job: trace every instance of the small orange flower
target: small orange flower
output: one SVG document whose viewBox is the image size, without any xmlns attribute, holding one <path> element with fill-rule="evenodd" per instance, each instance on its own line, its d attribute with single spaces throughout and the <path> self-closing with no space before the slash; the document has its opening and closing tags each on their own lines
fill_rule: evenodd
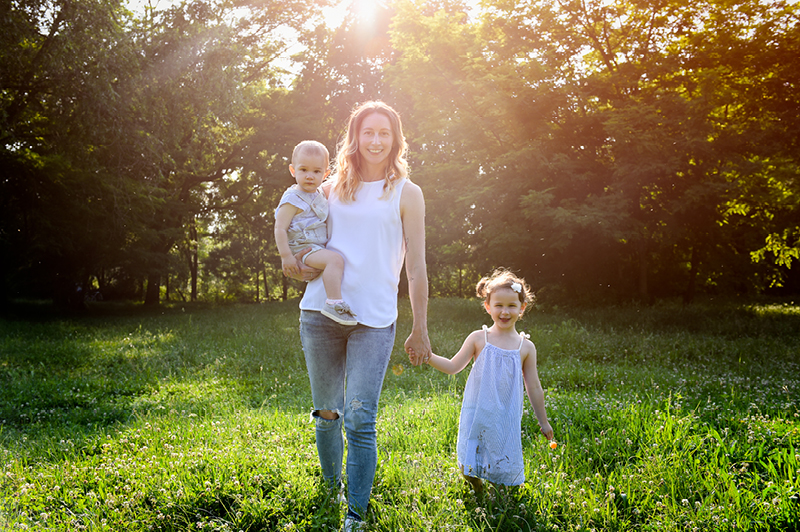
<svg viewBox="0 0 800 532">
<path fill-rule="evenodd" d="M 556 449 L 557 447 L 557 442 L 555 440 L 551 440 L 553 441 L 550 441 L 549 445 L 551 449 Z"/>
</svg>

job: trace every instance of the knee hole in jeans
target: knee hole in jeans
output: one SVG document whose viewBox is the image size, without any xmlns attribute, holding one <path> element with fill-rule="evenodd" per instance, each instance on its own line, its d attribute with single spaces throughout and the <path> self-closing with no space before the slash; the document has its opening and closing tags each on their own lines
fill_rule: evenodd
<svg viewBox="0 0 800 532">
<path fill-rule="evenodd" d="M 341 417 L 339 412 L 334 410 L 325 410 L 322 409 L 318 410 L 314 410 L 312 413 L 312 417 L 315 417 L 323 419 L 327 421 L 333 421 Z"/>
</svg>

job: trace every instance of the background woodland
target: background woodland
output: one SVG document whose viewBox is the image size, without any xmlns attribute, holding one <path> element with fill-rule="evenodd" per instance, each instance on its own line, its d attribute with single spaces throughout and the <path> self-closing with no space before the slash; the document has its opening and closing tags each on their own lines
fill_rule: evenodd
<svg viewBox="0 0 800 532">
<path fill-rule="evenodd" d="M 281 192 L 293 182 L 287 167 L 293 145 L 306 138 L 321 140 L 334 152 L 353 106 L 368 99 L 383 99 L 401 112 L 410 148 L 411 176 L 426 195 L 429 276 L 432 296 L 469 296 L 477 277 L 502 264 L 526 276 L 544 301 L 594 303 L 719 295 L 800 293 L 800 91 L 798 3 L 776 0 L 531 0 L 343 2 L 347 15 L 333 23 L 323 2 L 307 0 L 199 0 L 163 5 L 130 5 L 122 0 L 11 0 L 0 4 L 0 299 L 50 298 L 59 303 L 80 305 L 85 297 L 140 300 L 152 305 L 164 300 L 257 301 L 295 297 L 303 286 L 283 279 L 272 235 L 273 211 Z"/>
</svg>

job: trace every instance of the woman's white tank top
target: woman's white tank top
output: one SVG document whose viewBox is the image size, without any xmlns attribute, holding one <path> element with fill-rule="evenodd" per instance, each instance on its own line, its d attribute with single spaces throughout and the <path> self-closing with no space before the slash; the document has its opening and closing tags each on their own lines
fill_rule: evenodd
<svg viewBox="0 0 800 532">
<path fill-rule="evenodd" d="M 380 199 L 384 192 L 384 180 L 373 182 L 361 182 L 354 201 L 350 203 L 341 202 L 332 189 L 329 199 L 328 229 L 330 238 L 325 248 L 341 254 L 345 261 L 341 295 L 355 313 L 358 322 L 371 327 L 382 328 L 390 325 L 397 320 L 397 297 L 399 280 L 405 254 L 402 221 L 400 215 L 400 200 L 406 179 L 402 179 L 397 183 L 391 197 Z M 319 277 L 308 284 L 299 308 L 306 310 L 322 310 L 326 297 L 323 280 Z"/>
</svg>

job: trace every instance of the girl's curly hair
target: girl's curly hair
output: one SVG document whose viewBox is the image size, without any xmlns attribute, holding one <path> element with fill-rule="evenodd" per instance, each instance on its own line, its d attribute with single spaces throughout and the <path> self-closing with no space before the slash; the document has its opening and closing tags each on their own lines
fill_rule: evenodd
<svg viewBox="0 0 800 532">
<path fill-rule="evenodd" d="M 477 284 L 476 289 L 477 296 L 484 299 L 484 301 L 489 301 L 492 293 L 501 288 L 507 288 L 517 292 L 521 303 L 525 305 L 532 303 L 535 299 L 530 287 L 524 279 L 516 275 L 508 269 L 500 267 L 496 269 L 488 276 L 483 277 Z"/>
</svg>

